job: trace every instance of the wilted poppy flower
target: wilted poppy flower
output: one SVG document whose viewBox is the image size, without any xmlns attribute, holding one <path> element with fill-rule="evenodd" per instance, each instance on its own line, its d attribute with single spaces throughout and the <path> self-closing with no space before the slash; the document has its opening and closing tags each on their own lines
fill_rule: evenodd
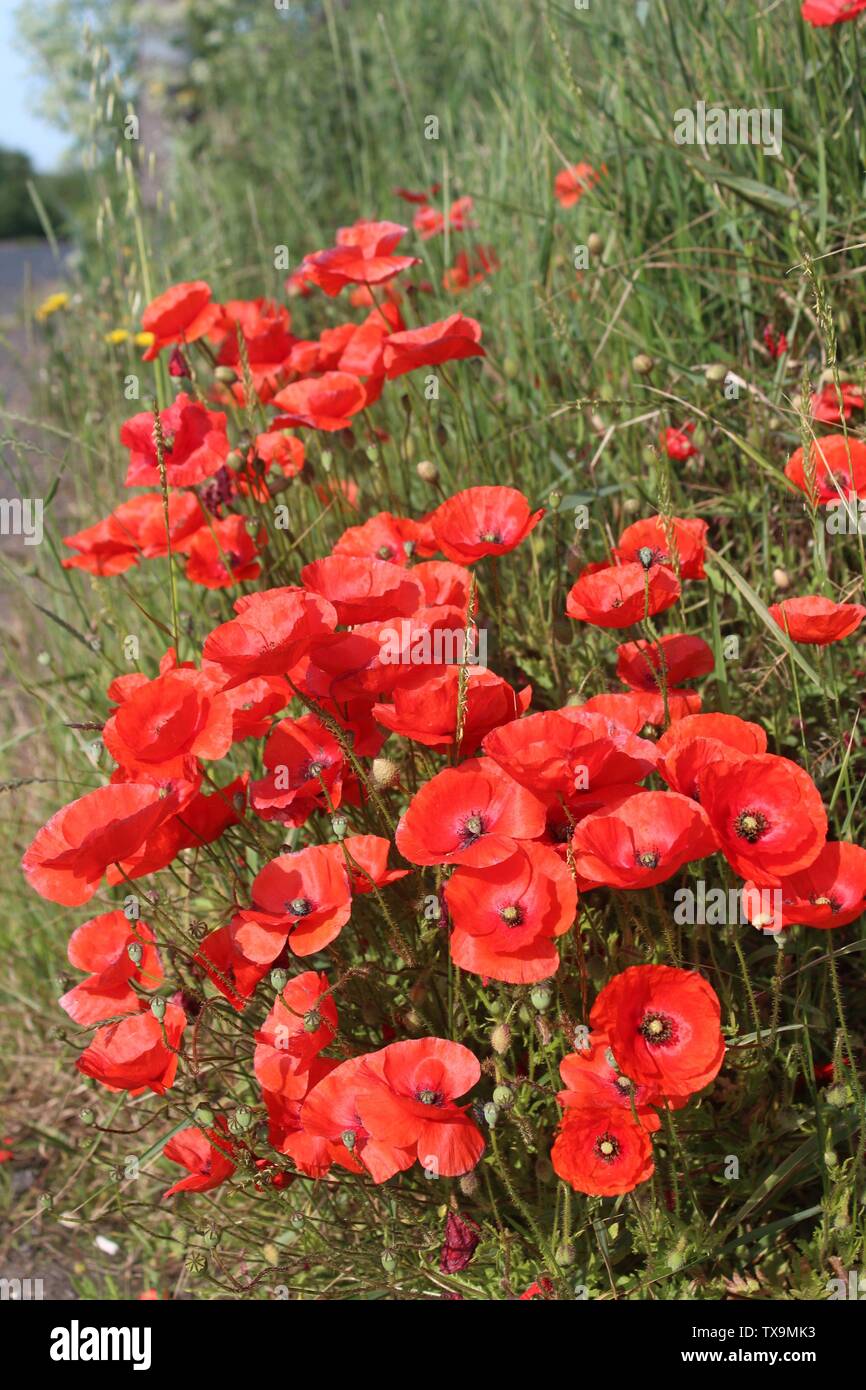
<svg viewBox="0 0 866 1390">
<path fill-rule="evenodd" d="M 710 763 L 726 757 L 726 748 L 748 754 L 766 752 L 767 735 L 759 725 L 742 720 L 737 716 L 720 713 L 686 715 L 672 723 L 658 741 L 659 770 L 671 789 L 698 800 L 698 780 L 701 770 Z"/>
<path fill-rule="evenodd" d="M 708 523 L 698 518 L 667 518 L 667 527 L 661 517 L 656 516 L 633 523 L 622 532 L 613 554 L 621 564 L 639 562 L 645 567 L 650 563 L 667 565 L 674 569 L 674 557 L 671 551 L 675 547 L 681 579 L 705 579 L 704 564 Z M 668 539 L 671 531 L 672 541 Z"/>
<path fill-rule="evenodd" d="M 225 463 L 230 447 L 226 429 L 225 413 L 210 410 L 181 392 L 172 404 L 159 415 L 163 438 L 163 458 L 167 485 L 174 487 L 189 487 L 212 475 Z M 121 428 L 120 441 L 129 451 L 129 464 L 125 480 L 127 486 L 159 487 L 161 483 L 153 413 L 145 410 L 126 421 Z"/>
<path fill-rule="evenodd" d="M 703 768 L 698 777 L 699 800 L 717 836 L 721 850 L 740 877 L 768 882 L 808 867 L 817 857 L 827 838 L 827 817 L 821 797 L 808 773 L 789 759 L 769 754 L 743 755 L 727 749 L 726 755 Z"/>
<path fill-rule="evenodd" d="M 568 594 L 565 613 L 571 618 L 605 628 L 622 628 L 630 626 L 669 608 L 680 597 L 680 585 L 673 570 L 657 564 L 628 563 L 609 567 L 597 572 L 581 575 Z"/>
<path fill-rule="evenodd" d="M 326 600 L 299 587 L 283 587 L 243 596 L 235 601 L 234 608 L 238 616 L 212 630 L 204 643 L 203 656 L 205 662 L 219 668 L 223 672 L 225 689 L 236 686 L 254 677 L 282 675 L 298 663 L 315 640 L 332 631 L 337 623 L 336 611 Z"/>
<path fill-rule="evenodd" d="M 250 805 L 261 818 L 293 826 L 301 826 L 316 809 L 338 808 L 341 804 L 344 760 L 340 746 L 315 715 L 307 714 L 298 719 L 283 719 L 275 726 L 265 746 L 263 760 L 267 775 L 251 785 Z"/>
<path fill-rule="evenodd" d="M 544 831 L 545 809 L 539 798 L 517 783 L 491 758 L 472 758 L 455 767 L 443 769 L 416 793 L 398 824 L 395 837 L 398 850 L 411 862 L 421 864 L 466 864 L 476 866 L 494 864 L 508 857 L 515 849 L 517 840 L 538 838 Z"/>
<path fill-rule="evenodd" d="M 548 846 L 528 842 L 517 845 L 505 860 L 485 867 L 460 866 L 445 885 L 445 898 L 454 928 L 450 941 L 451 959 L 463 969 L 485 977 L 517 984 L 537 982 L 552 976 L 559 967 L 559 956 L 553 941 L 572 927 L 577 913 L 577 894 L 572 873 L 557 853 Z"/>
<path fill-rule="evenodd" d="M 337 1026 L 337 1007 L 329 986 L 327 975 L 313 971 L 306 971 L 290 980 L 277 998 L 262 1027 L 256 1034 L 254 1057 L 255 1076 L 263 1089 L 301 1099 L 306 1094 L 308 1086 L 303 1074 L 307 1072 L 315 1056 L 333 1040 Z"/>
<path fill-rule="evenodd" d="M 382 355 L 386 376 L 390 380 L 421 367 L 486 355 L 480 344 L 482 330 L 479 322 L 458 312 L 441 321 L 415 329 L 394 333 L 384 341 Z"/>
<path fill-rule="evenodd" d="M 858 919 L 866 908 L 866 849 L 849 842 L 828 841 L 811 864 L 805 869 L 781 878 L 778 886 L 779 898 L 770 899 L 781 908 L 781 921 L 768 922 L 762 918 L 767 890 L 774 892 L 774 886 L 748 881 L 741 892 L 745 913 L 755 925 L 777 929 L 793 925 L 800 925 L 829 929 L 846 925 Z"/>
<path fill-rule="evenodd" d="M 457 1273 L 467 1268 L 481 1239 L 480 1228 L 475 1221 L 454 1211 L 449 1211 L 446 1216 L 445 1229 L 440 1257 L 440 1270 L 445 1273 Z"/>
<path fill-rule="evenodd" d="M 670 791 L 640 791 L 618 805 L 598 811 L 586 817 L 576 826 L 572 840 L 574 863 L 580 881 L 590 886 L 604 885 L 624 889 L 644 888 L 663 882 L 685 864 L 714 853 L 717 847 L 714 836 L 700 807 L 688 798 Z"/>
<path fill-rule="evenodd" d="M 786 600 L 771 606 L 768 610 L 775 623 L 796 643 L 826 646 L 850 636 L 860 625 L 866 615 L 866 607 L 860 604 L 838 603 L 821 596 L 806 596 Z"/>
<path fill-rule="evenodd" d="M 465 565 L 471 564 L 488 555 L 502 555 L 516 548 L 537 525 L 544 513 L 544 508 L 532 512 L 525 496 L 516 489 L 504 486 L 477 486 L 459 492 L 442 503 L 429 519 L 436 543 L 449 560 Z"/>
<path fill-rule="evenodd" d="M 144 990 L 151 990 L 160 982 L 163 973 L 151 928 L 143 921 L 130 922 L 120 909 L 99 915 L 84 923 L 73 932 L 68 945 L 68 959 L 77 969 L 88 972 L 88 978 L 67 991 L 59 1001 L 60 1006 L 78 1025 L 87 1026 L 124 1013 L 138 1013 L 141 1006 L 141 996 L 133 987 L 133 981 Z M 127 948 L 131 945 L 138 947 L 140 952 L 137 962 L 132 961 Z"/>
<path fill-rule="evenodd" d="M 368 1087 L 359 1077 L 355 1099 L 356 1111 L 366 1132 L 375 1140 L 398 1149 L 408 1149 L 429 1174 L 444 1177 L 456 1177 L 474 1168 L 484 1150 L 484 1141 L 474 1121 L 455 1101 L 477 1083 L 481 1076 L 478 1060 L 466 1046 L 440 1038 L 430 1037 L 396 1042 L 367 1058 L 367 1066 L 380 1083 Z"/>
<path fill-rule="evenodd" d="M 558 1103 L 567 1110 L 603 1109 L 610 1110 L 623 1109 L 630 1115 L 636 1113 L 645 1129 L 656 1132 L 660 1127 L 660 1120 L 653 1106 L 658 1098 L 647 1084 L 636 1084 L 620 1071 L 615 1064 L 607 1035 L 595 1031 L 587 1037 L 585 1048 L 565 1056 L 560 1064 L 560 1072 L 565 1088 L 557 1094 Z"/>
<path fill-rule="evenodd" d="M 669 458 L 681 462 L 700 453 L 694 445 L 691 437 L 696 427 L 694 422 L 689 422 L 680 427 L 667 427 L 660 437 L 660 441 L 664 447 Z"/>
<path fill-rule="evenodd" d="M 357 377 L 342 371 L 329 371 L 319 377 L 302 380 L 285 387 L 274 396 L 272 403 L 283 412 L 273 423 L 272 427 L 303 426 L 328 432 L 335 432 L 349 427 L 353 416 L 367 404 L 367 394 Z"/>
<path fill-rule="evenodd" d="M 417 257 L 394 255 L 394 249 L 408 230 L 405 226 L 385 221 L 371 222 L 362 220 L 349 227 L 338 229 L 337 246 L 306 256 L 301 264 L 300 273 L 311 283 L 318 285 L 328 296 L 336 296 L 347 284 L 378 285 L 384 283 L 403 271 L 420 262 Z"/>
<path fill-rule="evenodd" d="M 162 1194 L 165 1199 L 180 1191 L 203 1192 L 217 1188 L 235 1173 L 235 1165 L 231 1158 L 232 1146 L 223 1133 L 217 1129 L 204 1130 L 197 1127 L 189 1127 L 172 1136 L 163 1148 L 163 1156 L 187 1169 L 190 1175 L 178 1181 Z"/>
<path fill-rule="evenodd" d="M 339 623 L 353 625 L 409 615 L 423 604 L 423 595 L 420 586 L 406 570 L 389 562 L 369 557 L 352 557 L 345 555 L 333 555 L 307 564 L 301 572 L 301 582 L 306 589 L 319 593 L 333 605 Z"/>
<path fill-rule="evenodd" d="M 136 785 L 128 783 L 97 788 L 59 810 L 38 832 L 22 858 L 22 867 L 30 885 L 43 897 L 66 906 L 80 906 L 94 895 L 108 866 L 131 856 L 159 824 L 173 814 L 178 804 L 178 794 L 152 784 Z"/>
<path fill-rule="evenodd" d="M 855 409 L 864 409 L 864 397 L 852 383 L 841 383 L 838 393 L 834 382 L 828 382 L 820 391 L 812 394 L 810 400 L 811 418 L 826 424 L 840 424 L 842 419 L 848 421 Z M 841 412 L 839 397 L 841 393 Z"/>
<path fill-rule="evenodd" d="M 253 908 L 239 910 L 235 938 L 242 951 L 251 960 L 271 963 L 279 955 L 287 940 L 293 953 L 302 957 L 319 951 L 336 939 L 351 913 L 351 891 L 345 867 L 333 853 L 333 846 L 313 845 L 299 851 L 281 855 L 270 861 L 254 879 L 251 890 Z"/>
<path fill-rule="evenodd" d="M 144 355 L 144 360 L 154 360 L 165 346 L 175 343 L 190 343 L 199 339 L 210 331 L 219 317 L 219 307 L 211 302 L 211 288 L 205 281 L 182 282 L 171 287 L 148 304 L 142 315 L 143 331 L 154 335 Z"/>
<path fill-rule="evenodd" d="M 554 181 L 554 191 L 557 202 L 564 208 L 569 208 L 577 204 L 584 194 L 592 189 L 607 170 L 604 164 L 597 171 L 591 164 L 582 161 L 559 170 Z"/>
<path fill-rule="evenodd" d="M 617 676 L 626 684 L 638 690 L 658 690 L 663 682 L 666 688 L 712 672 L 715 664 L 712 649 L 702 638 L 685 634 L 669 634 L 652 643 L 642 639 L 617 647 Z"/>
<path fill-rule="evenodd" d="M 810 444 L 810 466 L 815 471 L 812 483 L 807 477 L 803 447 L 798 448 L 789 458 L 784 471 L 790 481 L 819 506 L 866 494 L 866 445 L 852 436 L 838 435 L 826 435 Z"/>
<path fill-rule="evenodd" d="M 725 1047 L 720 1025 L 720 1003 L 714 990 L 699 973 L 662 965 L 632 966 L 614 977 L 598 995 L 590 1014 L 591 1027 L 605 1033 L 618 1068 L 635 1084 L 647 1086 L 654 1094 L 675 1100 L 700 1091 L 715 1078 L 723 1062 Z"/>
<path fill-rule="evenodd" d="M 188 780 L 195 774 L 195 758 L 220 759 L 227 753 L 232 743 L 232 716 L 228 700 L 221 692 L 212 672 L 182 668 L 172 670 L 140 685 L 120 705 L 103 727 L 103 741 L 114 759 L 127 773 L 160 779 L 181 778 Z"/>
<path fill-rule="evenodd" d="M 653 745 L 602 714 L 568 706 L 556 711 L 540 712 L 501 726 L 486 736 L 483 742 L 484 751 L 520 783 L 541 795 L 559 794 L 566 796 L 607 785 L 640 781 L 654 769 L 656 762 L 656 751 Z"/>
<path fill-rule="evenodd" d="M 187 1021 L 184 1010 L 174 1003 L 167 1003 L 161 1022 L 148 1010 L 98 1029 L 89 1045 L 76 1062 L 77 1069 L 111 1090 L 127 1090 L 136 1095 L 149 1088 L 160 1095 L 173 1085 L 178 1065 L 178 1051 Z"/>
<path fill-rule="evenodd" d="M 418 670 L 394 689 L 393 704 L 375 703 L 372 709 L 373 717 L 390 730 L 414 741 L 433 748 L 447 748 L 454 744 L 457 731 L 458 693 L 460 674 L 455 664 L 433 673 L 428 669 Z M 464 688 L 465 708 L 460 748 L 465 755 L 475 752 L 482 740 L 495 728 L 516 719 L 529 706 L 532 689 L 528 686 L 518 693 L 501 678 L 487 668 L 470 666 L 466 671 Z"/>
<path fill-rule="evenodd" d="M 852 20 L 866 9 L 866 0 L 804 0 L 801 9 L 802 18 L 816 27 L 828 26 Z"/>
<path fill-rule="evenodd" d="M 551 1159 L 555 1172 L 575 1190 L 590 1196 L 617 1196 L 630 1191 L 652 1176 L 654 1169 L 651 1140 L 648 1131 L 627 1112 L 618 1108 L 605 1109 L 583 1109 L 566 1112 L 551 1151 Z"/>
</svg>

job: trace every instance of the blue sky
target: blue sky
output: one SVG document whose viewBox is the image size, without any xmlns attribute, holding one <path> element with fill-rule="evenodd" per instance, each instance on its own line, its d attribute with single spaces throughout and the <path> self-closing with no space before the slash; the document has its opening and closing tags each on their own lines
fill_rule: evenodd
<svg viewBox="0 0 866 1390">
<path fill-rule="evenodd" d="M 39 119 L 34 111 L 38 95 L 38 84 L 30 75 L 26 58 L 14 45 L 16 40 L 14 15 L 18 7 L 18 0 L 0 0 L 0 146 L 24 151 L 29 154 L 37 171 L 47 172 L 56 168 L 67 143 L 61 131 Z"/>
</svg>

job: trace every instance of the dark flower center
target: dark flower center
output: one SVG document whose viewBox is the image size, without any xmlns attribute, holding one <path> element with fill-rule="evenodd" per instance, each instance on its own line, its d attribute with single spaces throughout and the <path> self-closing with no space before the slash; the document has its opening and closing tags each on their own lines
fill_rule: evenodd
<svg viewBox="0 0 866 1390">
<path fill-rule="evenodd" d="M 619 1157 L 621 1150 L 620 1142 L 611 1132 L 605 1131 L 596 1139 L 594 1147 L 595 1155 L 605 1163 L 611 1164 Z"/>
<path fill-rule="evenodd" d="M 635 862 L 637 866 L 651 870 L 656 868 L 660 861 L 660 855 L 658 851 L 654 850 L 635 854 Z"/>
<path fill-rule="evenodd" d="M 514 927 L 521 925 L 524 920 L 522 908 L 516 904 L 512 904 L 500 909 L 500 916 L 507 926 Z"/>
<path fill-rule="evenodd" d="M 379 547 L 376 553 L 379 558 L 383 560 L 389 560 L 393 559 L 394 551 L 390 546 L 384 544 Z"/>
<path fill-rule="evenodd" d="M 491 544 L 502 544 L 503 540 L 500 533 L 492 531 L 488 531 L 481 534 L 480 538 L 483 542 Z"/>
<path fill-rule="evenodd" d="M 485 828 L 484 821 L 481 815 L 477 813 L 473 813 L 464 820 L 462 828 L 462 846 L 466 847 L 474 843 L 484 832 Z"/>
<path fill-rule="evenodd" d="M 736 818 L 734 828 L 737 835 L 753 845 L 769 830 L 769 824 L 762 812 L 755 810 L 744 810 Z"/>
<path fill-rule="evenodd" d="M 644 1016 L 638 1030 L 650 1046 L 667 1046 L 675 1040 L 675 1028 L 674 1021 L 668 1016 L 659 1012 L 648 1012 Z"/>
<path fill-rule="evenodd" d="M 814 906 L 829 907 L 832 913 L 838 913 L 841 909 L 842 904 L 838 899 L 821 895 L 823 896 L 812 896 L 809 901 Z"/>
<path fill-rule="evenodd" d="M 648 546 L 644 546 L 638 550 L 636 556 L 637 560 L 645 570 L 649 570 L 654 564 L 659 562 L 662 557 L 660 552 L 654 550 Z"/>
<path fill-rule="evenodd" d="M 430 1089 L 425 1089 L 416 1093 L 416 1099 L 425 1105 L 429 1105 L 442 1106 L 444 1099 L 442 1092 L 436 1092 Z"/>
<path fill-rule="evenodd" d="M 298 897 L 286 903 L 286 907 L 291 914 L 297 917 L 302 917 L 307 915 L 313 910 L 313 906 L 309 900 L 302 897 Z"/>
</svg>

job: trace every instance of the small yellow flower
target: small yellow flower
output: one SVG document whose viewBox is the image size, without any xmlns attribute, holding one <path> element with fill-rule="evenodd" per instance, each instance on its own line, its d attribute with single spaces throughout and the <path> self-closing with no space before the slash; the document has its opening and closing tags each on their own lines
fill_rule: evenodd
<svg viewBox="0 0 866 1390">
<path fill-rule="evenodd" d="M 151 332 L 145 331 L 141 331 L 135 334 L 134 342 L 137 346 L 150 347 L 155 340 L 155 335 Z"/>
<path fill-rule="evenodd" d="M 38 321 L 43 322 L 52 315 L 65 307 L 69 303 L 70 297 L 69 292 L 56 292 L 45 299 L 38 307 L 35 312 L 35 317 Z"/>
<path fill-rule="evenodd" d="M 104 335 L 104 342 L 114 345 L 123 343 L 129 340 L 130 334 L 128 330 L 122 328 L 118 328 L 112 330 Z"/>
</svg>

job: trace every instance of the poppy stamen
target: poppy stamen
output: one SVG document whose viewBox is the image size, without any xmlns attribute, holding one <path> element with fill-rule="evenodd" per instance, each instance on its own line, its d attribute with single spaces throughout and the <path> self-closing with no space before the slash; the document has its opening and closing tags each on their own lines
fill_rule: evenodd
<svg viewBox="0 0 866 1390">
<path fill-rule="evenodd" d="M 462 828 L 462 846 L 466 847 L 472 844 L 483 835 L 485 828 L 485 824 L 481 815 L 477 813 L 473 813 L 464 820 Z"/>
<path fill-rule="evenodd" d="M 416 1099 L 421 1103 L 425 1105 L 432 1105 L 441 1106 L 444 1101 L 444 1097 L 442 1093 L 433 1091 L 429 1089 L 425 1089 L 416 1093 Z"/>
<path fill-rule="evenodd" d="M 503 539 L 500 533 L 491 531 L 480 534 L 480 539 L 487 544 L 494 544 L 499 545 L 503 544 Z"/>
<path fill-rule="evenodd" d="M 500 916 L 507 926 L 514 927 L 521 925 L 523 922 L 523 912 L 520 906 L 516 904 L 511 904 L 500 909 Z"/>
<path fill-rule="evenodd" d="M 753 845 L 769 830 L 769 823 L 761 811 L 754 810 L 744 810 L 737 817 L 734 824 L 734 828 L 737 835 Z"/>
<path fill-rule="evenodd" d="M 287 909 L 293 916 L 302 917 L 310 914 L 313 910 L 313 905 L 307 898 L 299 897 L 285 903 Z"/>
<path fill-rule="evenodd" d="M 645 1015 L 638 1029 L 648 1044 L 652 1046 L 667 1046 L 675 1040 L 675 1028 L 674 1021 L 667 1015 L 656 1012 L 650 1012 Z"/>
<path fill-rule="evenodd" d="M 606 1131 L 597 1138 L 594 1147 L 595 1155 L 606 1163 L 612 1163 L 620 1156 L 621 1146 L 619 1141 L 611 1132 Z"/>
<path fill-rule="evenodd" d="M 635 862 L 637 866 L 651 870 L 657 868 L 661 857 L 658 851 L 654 850 L 637 853 L 635 855 Z"/>
</svg>

